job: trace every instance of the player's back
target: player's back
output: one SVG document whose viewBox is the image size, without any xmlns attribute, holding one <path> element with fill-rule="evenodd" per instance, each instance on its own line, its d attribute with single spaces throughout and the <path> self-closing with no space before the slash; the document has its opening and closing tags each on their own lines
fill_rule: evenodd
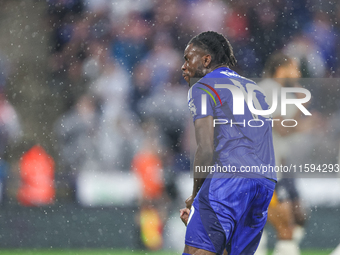
<svg viewBox="0 0 340 255">
<path fill-rule="evenodd" d="M 277 179 L 275 173 L 262 172 L 261 166 L 275 166 L 273 145 L 272 144 L 272 121 L 266 116 L 262 116 L 254 114 L 250 111 L 248 104 L 256 110 L 268 110 L 268 105 L 265 100 L 265 96 L 259 87 L 254 82 L 239 75 L 226 67 L 221 67 L 206 75 L 191 87 L 188 94 L 189 106 L 191 112 L 194 120 L 211 115 L 214 119 L 214 135 L 215 153 L 214 158 L 215 164 L 222 166 L 233 166 L 235 171 L 245 173 L 249 176 L 253 175 L 256 168 L 260 171 L 254 174 L 273 179 Z M 252 101 L 248 103 L 248 93 L 252 93 Z"/>
</svg>

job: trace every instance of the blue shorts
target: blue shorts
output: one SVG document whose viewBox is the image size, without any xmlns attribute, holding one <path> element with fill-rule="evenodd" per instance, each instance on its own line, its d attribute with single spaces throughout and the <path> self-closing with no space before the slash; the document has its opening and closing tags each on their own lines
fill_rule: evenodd
<svg viewBox="0 0 340 255">
<path fill-rule="evenodd" d="M 205 180 L 192 205 L 189 217 L 186 233 L 185 244 L 194 247 L 210 251 L 219 254 L 223 254 L 224 249 L 228 250 L 228 255 L 246 255 L 253 254 L 256 250 L 262 234 L 263 229 L 267 219 L 267 210 L 273 194 L 275 186 L 275 182 L 265 178 L 247 178 L 231 175 L 230 178 L 209 178 Z"/>
</svg>

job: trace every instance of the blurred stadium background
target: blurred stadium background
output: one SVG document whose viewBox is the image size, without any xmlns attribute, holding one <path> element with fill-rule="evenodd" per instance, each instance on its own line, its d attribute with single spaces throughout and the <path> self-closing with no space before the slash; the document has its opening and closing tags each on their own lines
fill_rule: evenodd
<svg viewBox="0 0 340 255">
<path fill-rule="evenodd" d="M 309 109 L 320 119 L 316 125 L 301 132 L 292 144 L 290 162 L 295 163 L 337 164 L 339 160 L 340 116 L 339 64 L 340 48 L 340 5 L 338 1 L 304 0 L 223 1 L 187 0 L 46 0 L 0 0 L 0 7 L 0 225 L 0 254 L 69 254 L 64 250 L 75 249 L 72 254 L 129 254 L 144 254 L 138 250 L 161 250 L 147 254 L 169 254 L 180 253 L 183 247 L 185 229 L 178 217 L 178 211 L 191 190 L 191 180 L 188 175 L 189 161 L 190 120 L 186 102 L 187 86 L 181 76 L 182 52 L 191 37 L 202 31 L 213 30 L 223 33 L 231 41 L 238 63 L 236 71 L 249 78 L 261 78 L 264 64 L 270 54 L 279 50 L 299 60 L 303 78 L 313 78 L 314 84 L 306 86 L 312 91 L 313 101 Z M 327 254 L 340 243 L 340 181 L 335 174 L 297 180 L 302 199 L 307 209 L 307 223 L 301 247 L 305 254 Z M 275 234 L 269 225 L 269 249 L 274 247 Z M 328 85 L 318 84 L 316 78 L 328 78 Z M 149 226 L 143 222 L 150 216 L 155 222 Z"/>
</svg>

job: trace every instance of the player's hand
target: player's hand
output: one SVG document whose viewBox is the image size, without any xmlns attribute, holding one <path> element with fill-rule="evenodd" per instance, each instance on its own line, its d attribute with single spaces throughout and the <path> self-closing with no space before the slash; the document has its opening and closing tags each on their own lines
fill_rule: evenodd
<svg viewBox="0 0 340 255">
<path fill-rule="evenodd" d="M 186 226 L 187 226 L 188 218 L 189 218 L 190 210 L 187 208 L 182 208 L 184 209 L 180 209 L 180 217 L 182 221 L 185 225 Z"/>
<path fill-rule="evenodd" d="M 185 201 L 186 207 L 187 208 L 190 210 L 194 199 L 193 196 L 189 196 Z"/>
</svg>

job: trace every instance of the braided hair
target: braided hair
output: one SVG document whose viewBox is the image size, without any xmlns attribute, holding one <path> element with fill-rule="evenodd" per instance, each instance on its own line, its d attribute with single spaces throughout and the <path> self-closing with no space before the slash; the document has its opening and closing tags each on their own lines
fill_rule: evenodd
<svg viewBox="0 0 340 255">
<path fill-rule="evenodd" d="M 212 31 L 206 31 L 208 32 L 203 32 L 194 37 L 189 41 L 188 45 L 192 44 L 201 48 L 207 51 L 211 55 L 212 59 L 212 64 L 219 65 L 235 66 L 236 62 L 236 59 L 234 55 L 232 47 L 230 43 L 222 34 Z"/>
</svg>

